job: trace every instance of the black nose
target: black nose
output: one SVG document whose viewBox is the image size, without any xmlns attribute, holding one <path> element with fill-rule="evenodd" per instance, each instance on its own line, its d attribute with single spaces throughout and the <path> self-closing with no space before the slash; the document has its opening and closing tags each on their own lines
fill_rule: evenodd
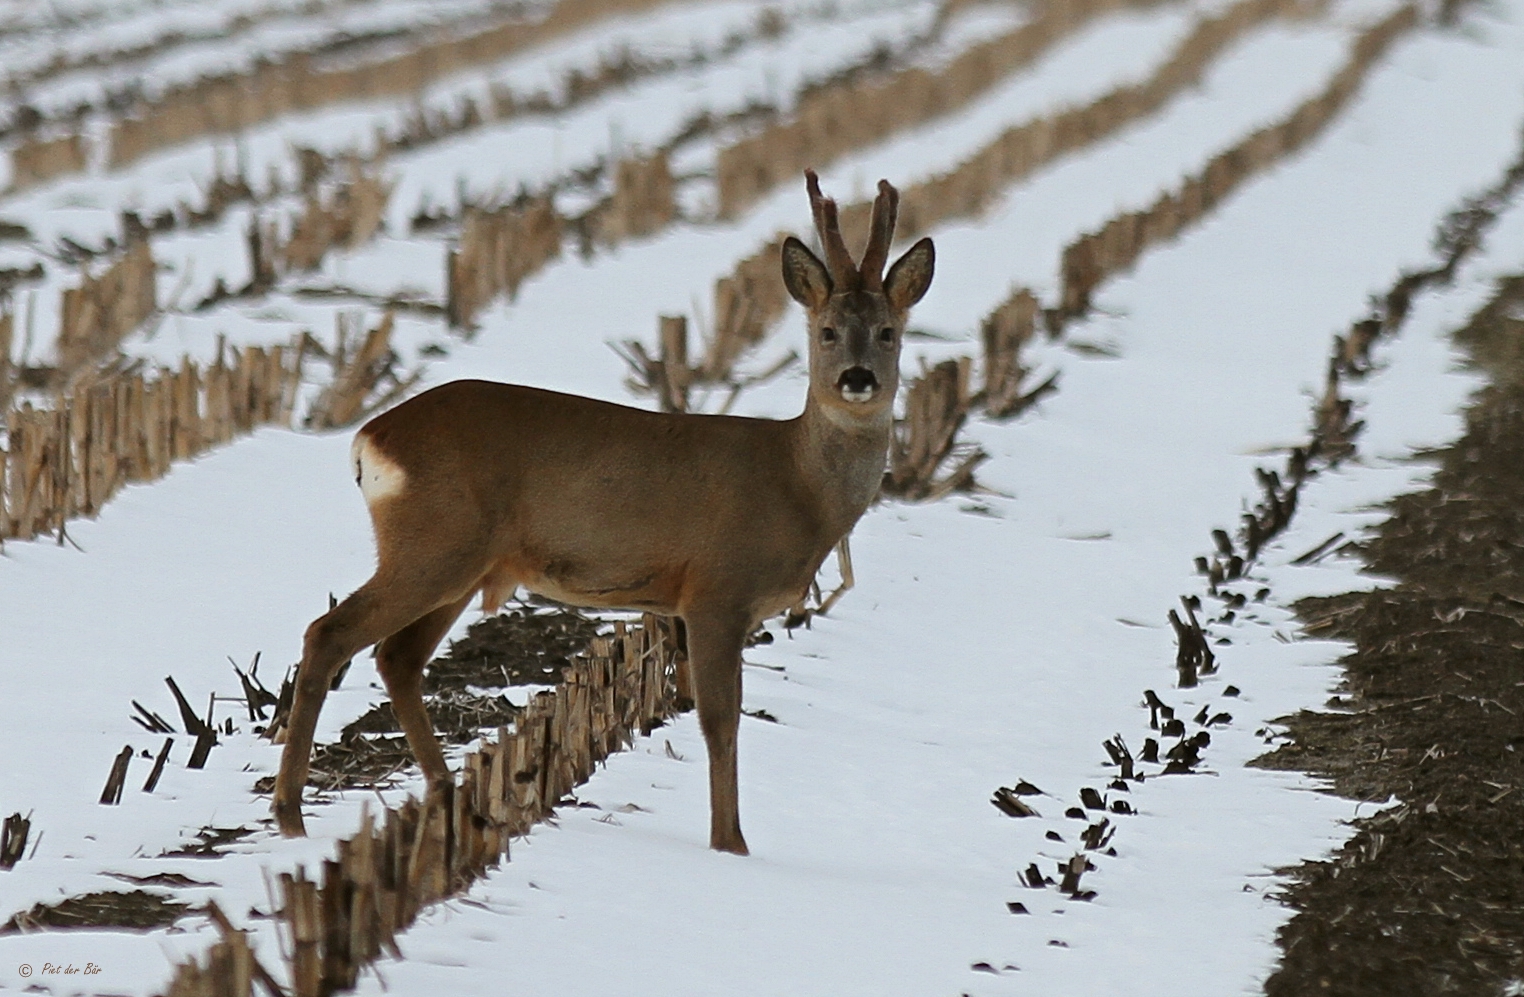
<svg viewBox="0 0 1524 997">
<path fill-rule="evenodd" d="M 859 366 L 853 366 L 843 371 L 838 380 L 838 388 L 856 394 L 870 393 L 878 388 L 878 384 L 876 377 L 872 371 L 865 367 Z"/>
</svg>

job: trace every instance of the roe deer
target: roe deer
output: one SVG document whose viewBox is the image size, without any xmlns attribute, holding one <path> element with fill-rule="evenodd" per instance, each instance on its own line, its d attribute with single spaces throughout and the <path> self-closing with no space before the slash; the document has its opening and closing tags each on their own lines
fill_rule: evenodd
<svg viewBox="0 0 1524 997">
<path fill-rule="evenodd" d="M 421 699 L 421 676 L 435 646 L 477 592 L 490 613 L 519 588 L 582 607 L 638 609 L 679 617 L 686 623 L 691 683 L 709 756 L 712 849 L 746 854 L 739 820 L 736 752 L 744 639 L 761 621 L 798 603 L 830 550 L 848 533 L 880 489 L 891 432 L 901 341 L 909 308 L 923 297 L 933 277 L 934 244 L 922 238 L 883 275 L 895 223 L 898 193 L 880 180 L 862 266 L 854 264 L 840 231 L 835 202 L 822 196 L 812 170 L 806 185 L 826 262 L 791 235 L 781 250 L 782 273 L 788 292 L 808 310 L 810 379 L 804 411 L 792 420 L 654 412 L 529 387 L 461 380 L 429 390 L 375 418 L 357 432 L 352 451 L 354 471 L 374 525 L 379 561 L 374 577 L 307 629 L 272 808 L 283 834 L 304 834 L 301 802 L 319 710 L 337 667 L 371 643 L 399 724 L 432 787 L 452 778 Z"/>
</svg>

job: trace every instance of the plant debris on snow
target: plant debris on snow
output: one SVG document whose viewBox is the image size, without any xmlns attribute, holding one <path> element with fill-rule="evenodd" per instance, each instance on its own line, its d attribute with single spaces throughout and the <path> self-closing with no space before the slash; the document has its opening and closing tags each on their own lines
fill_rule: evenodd
<svg viewBox="0 0 1524 997">
<path fill-rule="evenodd" d="M 0 934 L 21 933 L 53 929 L 122 928 L 146 931 L 172 924 L 191 910 L 191 906 L 145 890 L 128 892 L 98 892 L 66 899 L 54 905 L 37 904 L 28 910 L 15 915 L 0 928 Z"/>
<path fill-rule="evenodd" d="M 556 685 L 572 656 L 583 650 L 605 624 L 568 608 L 540 609 L 520 606 L 471 624 L 464 638 L 451 642 L 446 652 L 430 662 L 423 684 L 425 703 L 436 734 L 444 744 L 466 745 L 488 731 L 513 723 L 520 710 L 500 689 Z M 387 699 L 344 727 L 338 741 L 316 746 L 307 783 L 323 790 L 382 787 L 416 762 Z M 255 786 L 267 792 L 274 784 L 269 776 Z"/>
<path fill-rule="evenodd" d="M 1395 588 L 1302 601 L 1299 608 L 1309 633 L 1353 642 L 1354 650 L 1344 661 L 1347 690 L 1332 703 L 1338 712 L 1304 712 L 1286 719 L 1289 741 L 1256 763 L 1269 768 L 1303 769 L 1332 779 L 1342 796 L 1400 804 L 1357 823 L 1357 834 L 1331 859 L 1299 866 L 1285 898 L 1301 912 L 1282 929 L 1283 964 L 1266 985 L 1271 997 L 1296 994 L 1504 993 L 1524 968 L 1524 690 L 1519 663 L 1524 637 L 1524 337 L 1524 275 L 1501 280 L 1496 296 L 1456 336 L 1493 380 L 1468 410 L 1466 436 L 1444 451 L 1431 488 L 1394 500 L 1389 518 L 1363 548 L 1370 571 L 1399 580 Z"/>
</svg>

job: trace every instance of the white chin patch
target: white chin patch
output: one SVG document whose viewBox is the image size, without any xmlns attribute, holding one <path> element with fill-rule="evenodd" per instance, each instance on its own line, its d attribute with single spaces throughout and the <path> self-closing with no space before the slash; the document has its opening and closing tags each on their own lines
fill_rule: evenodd
<svg viewBox="0 0 1524 997">
<path fill-rule="evenodd" d="M 875 389 L 871 388 L 859 391 L 843 386 L 840 390 L 841 395 L 844 400 L 854 403 L 861 403 L 871 400 L 875 394 Z"/>
</svg>

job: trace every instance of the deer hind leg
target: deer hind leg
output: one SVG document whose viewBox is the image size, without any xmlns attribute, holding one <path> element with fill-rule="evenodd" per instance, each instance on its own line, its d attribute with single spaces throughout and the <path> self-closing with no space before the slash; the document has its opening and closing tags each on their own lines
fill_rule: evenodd
<svg viewBox="0 0 1524 997">
<path fill-rule="evenodd" d="M 476 574 L 466 568 L 466 580 L 460 581 L 458 565 L 470 563 L 461 558 L 442 557 L 434 563 L 447 566 L 439 577 L 401 578 L 390 572 L 380 572 L 328 613 L 314 621 L 305 633 L 303 658 L 297 672 L 294 697 L 274 795 L 273 810 L 281 832 L 288 837 L 306 834 L 301 813 L 301 799 L 308 773 L 316 723 L 333 676 L 343 662 L 448 603 L 468 598 L 475 588 Z"/>
<path fill-rule="evenodd" d="M 439 642 L 473 597 L 468 594 L 455 602 L 439 607 L 384 639 L 377 648 L 377 668 L 385 684 L 397 720 L 402 729 L 431 789 L 451 778 L 441 747 L 434 733 L 422 699 L 421 686 L 424 668 Z"/>
<path fill-rule="evenodd" d="M 709 615 L 686 616 L 690 677 L 708 752 L 711 812 L 711 849 L 747 855 L 748 849 L 740 828 L 738 805 L 737 742 L 742 691 L 741 658 L 748 627 L 743 616 Z"/>
</svg>

